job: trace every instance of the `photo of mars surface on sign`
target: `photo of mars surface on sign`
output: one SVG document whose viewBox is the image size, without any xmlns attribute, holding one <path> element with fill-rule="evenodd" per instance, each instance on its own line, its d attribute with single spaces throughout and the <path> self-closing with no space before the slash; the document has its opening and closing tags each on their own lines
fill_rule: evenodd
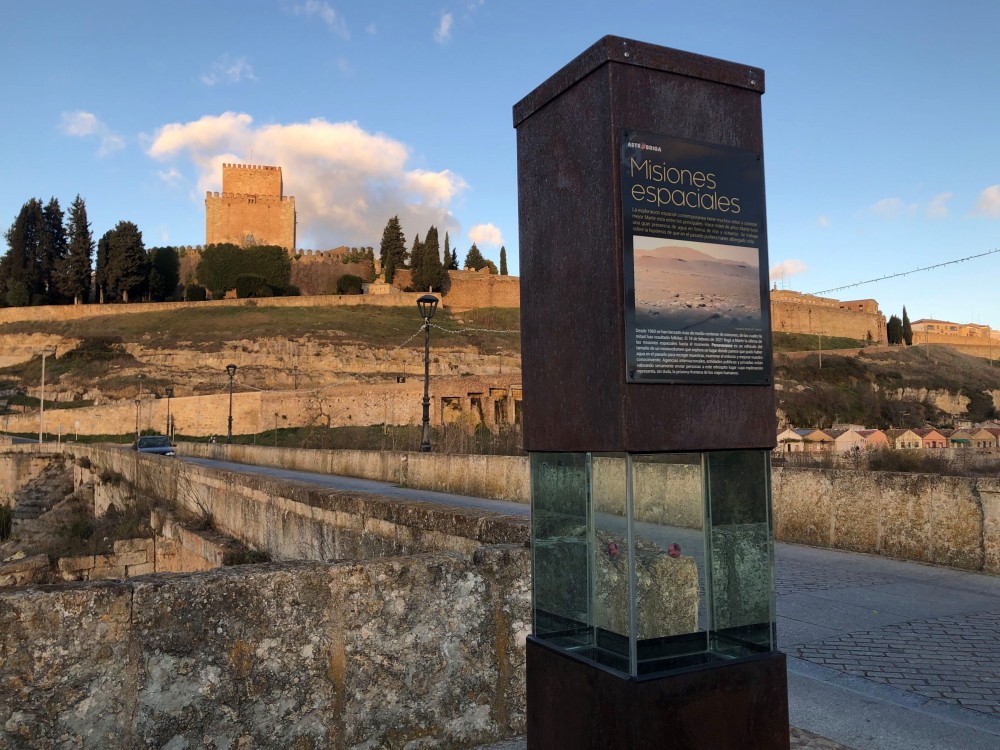
<svg viewBox="0 0 1000 750">
<path fill-rule="evenodd" d="M 635 235 L 633 241 L 636 329 L 647 328 L 709 332 L 732 332 L 761 328 L 761 299 L 758 250 L 754 248 L 674 240 Z"/>
</svg>

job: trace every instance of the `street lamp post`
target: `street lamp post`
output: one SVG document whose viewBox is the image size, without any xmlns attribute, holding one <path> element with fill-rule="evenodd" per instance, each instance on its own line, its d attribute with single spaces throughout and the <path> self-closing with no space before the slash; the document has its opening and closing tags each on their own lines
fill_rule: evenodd
<svg viewBox="0 0 1000 750">
<path fill-rule="evenodd" d="M 233 398 L 233 379 L 238 367 L 233 363 L 226 365 L 226 371 L 229 377 L 229 407 L 228 426 L 227 443 L 232 443 L 232 430 L 233 418 L 232 414 Z"/>
<path fill-rule="evenodd" d="M 422 405 L 422 440 L 420 446 L 420 452 L 430 452 L 431 448 L 430 442 L 429 413 L 430 400 L 429 395 L 429 343 L 430 321 L 434 314 L 439 300 L 434 295 L 426 294 L 417 299 L 418 310 L 424 321 L 425 342 L 424 373 L 424 393 Z"/>
<path fill-rule="evenodd" d="M 139 398 L 136 398 L 134 402 L 136 409 L 136 420 L 135 425 L 136 439 L 138 440 L 140 436 L 140 406 L 141 402 Z"/>
<path fill-rule="evenodd" d="M 170 407 L 170 402 L 174 394 L 174 390 L 171 386 L 164 389 L 167 398 L 166 417 L 166 435 L 171 438 L 171 433 L 170 426 L 171 422 Z"/>
</svg>

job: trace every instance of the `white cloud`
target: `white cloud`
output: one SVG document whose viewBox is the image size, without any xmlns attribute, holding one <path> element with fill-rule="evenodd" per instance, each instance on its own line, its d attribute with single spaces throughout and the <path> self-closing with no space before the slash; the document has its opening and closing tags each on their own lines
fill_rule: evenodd
<svg viewBox="0 0 1000 750">
<path fill-rule="evenodd" d="M 878 200 L 870 209 L 871 213 L 881 218 L 889 220 L 896 219 L 913 212 L 913 206 L 909 206 L 899 198 L 894 197 Z"/>
<path fill-rule="evenodd" d="M 974 215 L 984 216 L 991 218 L 1000 218 L 1000 185 L 993 185 L 983 190 L 978 199 Z"/>
<path fill-rule="evenodd" d="M 365 30 L 368 34 L 373 35 L 377 35 L 377 29 L 376 24 L 373 22 L 367 25 Z"/>
<path fill-rule="evenodd" d="M 474 225 L 469 231 L 468 235 L 471 240 L 478 245 L 495 246 L 500 246 L 503 242 L 501 231 L 491 223 Z"/>
<path fill-rule="evenodd" d="M 954 195 L 949 192 L 945 192 L 934 196 L 929 203 L 926 210 L 926 216 L 930 219 L 939 219 L 944 218 L 948 215 L 949 210 L 946 204 Z"/>
<path fill-rule="evenodd" d="M 454 18 L 452 12 L 442 12 L 439 24 L 433 35 L 434 41 L 440 44 L 444 44 L 450 40 Z"/>
<path fill-rule="evenodd" d="M 830 227 L 830 222 L 829 218 L 825 215 L 820 215 L 817 219 L 817 225 L 820 227 L 825 229 Z"/>
<path fill-rule="evenodd" d="M 333 7 L 327 3 L 316 0 L 307 0 L 303 3 L 298 3 L 292 6 L 291 10 L 294 14 L 311 18 L 316 17 L 327 26 L 330 31 L 345 39 L 349 39 L 350 35 L 345 22 Z"/>
<path fill-rule="evenodd" d="M 103 157 L 113 152 L 124 148 L 125 144 L 124 138 L 115 133 L 92 113 L 84 111 L 77 111 L 73 112 L 62 112 L 60 129 L 63 133 L 76 137 L 97 137 L 100 142 L 98 156 Z"/>
<path fill-rule="evenodd" d="M 185 123 L 167 124 L 156 133 L 148 149 L 149 155 L 161 161 L 185 159 L 194 164 L 198 174 L 198 186 L 201 191 L 220 191 L 222 163 L 246 161 L 252 150 L 254 163 L 281 166 L 285 193 L 295 197 L 298 220 L 298 241 L 299 247 L 323 249 L 341 244 L 377 246 L 387 219 L 398 214 L 407 237 L 424 233 L 432 224 L 455 235 L 459 226 L 448 206 L 467 185 L 463 179 L 449 170 L 434 171 L 408 168 L 409 148 L 386 134 L 365 132 L 356 122 L 331 123 L 321 118 L 299 123 L 254 125 L 250 114 L 229 112 Z"/>
<path fill-rule="evenodd" d="M 224 54 L 212 64 L 208 72 L 204 73 L 200 76 L 201 82 L 208 86 L 213 86 L 219 83 L 237 83 L 243 80 L 256 81 L 252 66 L 243 58 L 232 59 L 228 54 Z"/>
<path fill-rule="evenodd" d="M 769 279 L 773 281 L 782 279 L 802 273 L 807 270 L 807 266 L 801 261 L 797 259 L 790 259 L 778 263 L 772 266 L 769 273 Z"/>
<path fill-rule="evenodd" d="M 167 170 L 161 170 L 156 173 L 162 181 L 172 187 L 176 186 L 180 183 L 182 176 L 180 172 L 174 167 L 171 167 Z"/>
</svg>

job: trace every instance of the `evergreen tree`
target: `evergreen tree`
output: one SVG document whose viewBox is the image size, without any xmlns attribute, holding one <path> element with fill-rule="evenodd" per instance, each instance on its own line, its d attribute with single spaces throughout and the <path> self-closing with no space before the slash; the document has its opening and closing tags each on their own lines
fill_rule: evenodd
<svg viewBox="0 0 1000 750">
<path fill-rule="evenodd" d="M 886 326 L 887 340 L 890 345 L 900 345 L 903 341 L 903 329 L 902 322 L 899 317 L 892 315 L 889 319 Z"/>
<path fill-rule="evenodd" d="M 448 232 L 446 230 L 443 252 L 443 263 L 445 270 L 449 270 L 451 261 L 451 256 L 450 241 Z"/>
<path fill-rule="evenodd" d="M 69 242 L 67 252 L 61 265 L 57 267 L 57 282 L 61 295 L 73 299 L 75 304 L 85 302 L 89 293 L 91 282 L 91 259 L 94 243 L 87 216 L 85 203 L 78 193 L 69 210 L 68 237 Z"/>
<path fill-rule="evenodd" d="M 179 283 L 179 256 L 177 250 L 172 247 L 159 247 L 150 249 L 149 254 L 150 269 L 148 285 L 150 299 L 157 302 L 172 298 Z"/>
<path fill-rule="evenodd" d="M 109 297 L 126 301 L 139 299 L 147 290 L 149 270 L 148 259 L 144 246 L 141 232 L 133 222 L 119 221 L 115 228 L 106 232 L 101 241 L 105 243 L 105 265 L 103 281 Z"/>
<path fill-rule="evenodd" d="M 459 270 L 459 265 L 457 253 L 457 249 L 453 249 L 451 255 L 450 261 L 448 265 L 448 270 Z"/>
<path fill-rule="evenodd" d="M 97 244 L 95 271 L 95 282 L 98 301 L 101 305 L 105 302 L 105 298 L 111 296 L 108 292 L 108 232 L 100 238 Z"/>
<path fill-rule="evenodd" d="M 504 276 L 508 275 L 507 259 L 506 254 L 505 246 L 501 246 L 500 255 L 500 263 L 499 274 Z"/>
<path fill-rule="evenodd" d="M 391 283 L 396 269 L 404 267 L 406 259 L 405 239 L 397 215 L 388 220 L 383 233 L 380 245 L 380 261 L 386 283 Z"/>
<path fill-rule="evenodd" d="M 43 240 L 45 232 L 43 210 L 40 201 L 33 198 L 24 204 L 14 222 L 5 234 L 8 247 L 0 272 L 1 291 L 6 304 L 13 306 L 23 306 L 31 304 L 44 304 L 47 300 L 44 293 L 43 279 L 39 267 L 39 260 L 42 256 Z"/>
<path fill-rule="evenodd" d="M 58 270 L 61 266 L 67 253 L 68 242 L 64 225 L 64 214 L 56 198 L 52 197 L 43 210 L 43 233 L 38 262 L 40 274 L 40 281 L 46 304 L 58 302 L 62 296 L 57 284 Z"/>
<path fill-rule="evenodd" d="M 467 270 L 479 270 L 486 266 L 486 261 L 475 243 L 473 243 L 466 256 L 464 263 L 464 268 Z"/>
<path fill-rule="evenodd" d="M 419 233 L 414 238 L 413 246 L 409 253 L 409 258 L 408 265 L 410 269 L 416 268 L 422 265 L 423 246 L 420 240 Z"/>
<path fill-rule="evenodd" d="M 424 291 L 428 289 L 439 289 L 444 280 L 444 267 L 441 261 L 438 238 L 438 231 L 433 225 L 428 231 L 424 241 L 420 246 L 419 256 L 411 263 L 413 269 L 412 276 L 413 281 L 412 286 L 417 291 Z"/>
<path fill-rule="evenodd" d="M 902 314 L 901 333 L 902 341 L 908 346 L 912 346 L 913 336 L 912 326 L 907 314 L 906 309 L 904 305 Z"/>
</svg>

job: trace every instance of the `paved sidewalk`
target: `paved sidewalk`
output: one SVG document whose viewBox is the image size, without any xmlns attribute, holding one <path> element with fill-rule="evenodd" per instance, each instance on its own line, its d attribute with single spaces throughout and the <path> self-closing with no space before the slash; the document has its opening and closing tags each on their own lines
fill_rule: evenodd
<svg viewBox="0 0 1000 750">
<path fill-rule="evenodd" d="M 851 749 L 804 730 L 792 728 L 790 732 L 790 750 L 851 750 Z M 514 740 L 482 746 L 474 750 L 526 750 L 527 746 L 525 737 Z"/>
</svg>

